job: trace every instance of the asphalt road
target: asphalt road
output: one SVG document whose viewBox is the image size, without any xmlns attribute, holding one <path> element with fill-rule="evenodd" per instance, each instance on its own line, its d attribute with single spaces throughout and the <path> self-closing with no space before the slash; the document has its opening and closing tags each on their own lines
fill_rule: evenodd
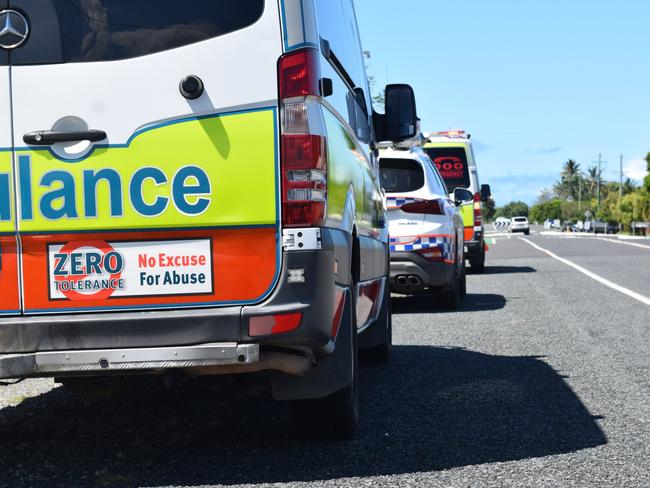
<svg viewBox="0 0 650 488">
<path fill-rule="evenodd" d="M 32 380 L 0 389 L 0 486 L 196 486 L 285 484 L 289 486 L 610 487 L 650 487 L 650 307 L 546 255 L 518 237 L 499 237 L 491 246 L 486 274 L 468 276 L 468 296 L 460 312 L 442 313 L 423 298 L 394 298 L 395 358 L 389 366 L 362 366 L 362 422 L 355 441 L 314 445 L 293 440 L 284 405 L 242 395 L 236 387 L 222 384 L 213 390 L 189 381 L 170 387 L 143 378 L 117 397 L 84 402 L 47 380 Z M 645 248 L 588 238 L 570 239 L 532 234 L 528 240 L 638 294 L 650 297 L 650 241 Z"/>
</svg>

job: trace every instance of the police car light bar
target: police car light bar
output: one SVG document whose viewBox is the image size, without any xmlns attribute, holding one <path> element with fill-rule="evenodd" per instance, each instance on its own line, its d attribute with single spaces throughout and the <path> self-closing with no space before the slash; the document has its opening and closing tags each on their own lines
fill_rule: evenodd
<svg viewBox="0 0 650 488">
<path fill-rule="evenodd" d="M 428 138 L 435 137 L 462 138 L 470 139 L 471 135 L 466 133 L 464 130 L 446 130 L 448 131 L 429 132 L 424 134 Z"/>
</svg>

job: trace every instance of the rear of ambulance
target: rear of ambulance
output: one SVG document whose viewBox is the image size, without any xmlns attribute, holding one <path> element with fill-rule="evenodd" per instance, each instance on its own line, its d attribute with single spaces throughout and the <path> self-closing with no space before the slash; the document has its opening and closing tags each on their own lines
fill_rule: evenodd
<svg viewBox="0 0 650 488">
<path fill-rule="evenodd" d="M 167 0 L 69 0 L 11 0 L 0 14 L 18 34 L 7 40 L 5 67 L 11 85 L 0 84 L 0 127 L 5 158 L 0 158 L 0 184 L 6 183 L 6 205 L 2 204 L 0 290 L 8 307 L 0 315 L 0 377 L 74 376 L 152 372 L 174 369 L 203 374 L 273 370 L 303 376 L 313 363 L 311 353 L 331 350 L 335 295 L 332 256 L 319 241 L 293 243 L 315 251 L 289 257 L 282 249 L 283 214 L 287 227 L 308 226 L 321 210 L 318 172 L 310 155 L 323 145 L 322 135 L 312 135 L 294 120 L 281 125 L 282 89 L 301 89 L 301 61 L 284 57 L 286 12 L 277 0 L 195 0 L 181 4 Z M 281 147 L 290 155 L 291 175 L 281 169 Z"/>
</svg>

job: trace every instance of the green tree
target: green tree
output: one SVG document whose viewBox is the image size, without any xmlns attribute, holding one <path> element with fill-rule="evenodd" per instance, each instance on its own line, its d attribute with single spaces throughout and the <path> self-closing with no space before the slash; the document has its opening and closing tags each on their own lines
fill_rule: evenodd
<svg viewBox="0 0 650 488">
<path fill-rule="evenodd" d="M 483 203 L 483 216 L 487 222 L 492 222 L 495 217 L 496 210 L 496 206 L 495 202 L 491 196 L 487 201 Z"/>
<path fill-rule="evenodd" d="M 638 190 L 638 188 L 637 183 L 633 180 L 629 178 L 625 178 L 627 179 L 623 182 L 622 191 L 623 195 L 627 195 L 633 193 Z"/>
<path fill-rule="evenodd" d="M 562 203 L 567 203 L 560 199 L 553 199 L 551 200 L 537 203 L 531 207 L 529 216 L 531 221 L 542 222 L 548 219 L 553 220 L 562 218 Z"/>
<path fill-rule="evenodd" d="M 644 180 L 644 184 L 645 192 L 650 195 L 650 152 L 648 152 L 645 158 L 645 160 L 647 164 L 648 175 L 645 176 Z"/>
<path fill-rule="evenodd" d="M 564 164 L 561 176 L 563 183 L 566 188 L 566 194 L 574 200 L 578 198 L 579 179 L 582 177 L 580 171 L 580 165 L 574 159 L 570 159 L 564 163 Z"/>
<path fill-rule="evenodd" d="M 511 218 L 517 216 L 528 216 L 529 212 L 529 207 L 525 202 L 519 201 L 514 201 L 509 203 L 502 207 L 497 208 L 495 213 L 495 217 L 502 217 Z"/>
</svg>

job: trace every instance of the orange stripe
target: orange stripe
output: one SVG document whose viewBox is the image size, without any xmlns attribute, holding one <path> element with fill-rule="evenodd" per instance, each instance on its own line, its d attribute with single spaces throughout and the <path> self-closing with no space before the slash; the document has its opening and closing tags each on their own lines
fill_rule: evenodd
<svg viewBox="0 0 650 488">
<path fill-rule="evenodd" d="M 146 305 L 251 301 L 259 298 L 271 287 L 276 271 L 276 231 L 273 227 L 259 229 L 238 229 L 172 232 L 112 233 L 100 235 L 103 241 L 128 241 L 161 240 L 183 238 L 211 238 L 213 243 L 212 259 L 213 263 L 214 286 L 213 293 L 204 295 L 180 296 L 119 297 L 107 299 L 77 301 L 63 300 L 50 300 L 48 295 L 49 289 L 47 254 L 47 244 L 89 240 L 89 234 L 77 235 L 22 236 L 25 297 L 24 301 L 26 310 L 34 309 L 89 308 Z"/>
<path fill-rule="evenodd" d="M 18 271 L 17 250 L 17 246 L 15 237 L 0 237 L 1 262 L 0 275 L 0 310 L 10 311 L 16 311 L 20 309 L 19 292 Z"/>
</svg>

